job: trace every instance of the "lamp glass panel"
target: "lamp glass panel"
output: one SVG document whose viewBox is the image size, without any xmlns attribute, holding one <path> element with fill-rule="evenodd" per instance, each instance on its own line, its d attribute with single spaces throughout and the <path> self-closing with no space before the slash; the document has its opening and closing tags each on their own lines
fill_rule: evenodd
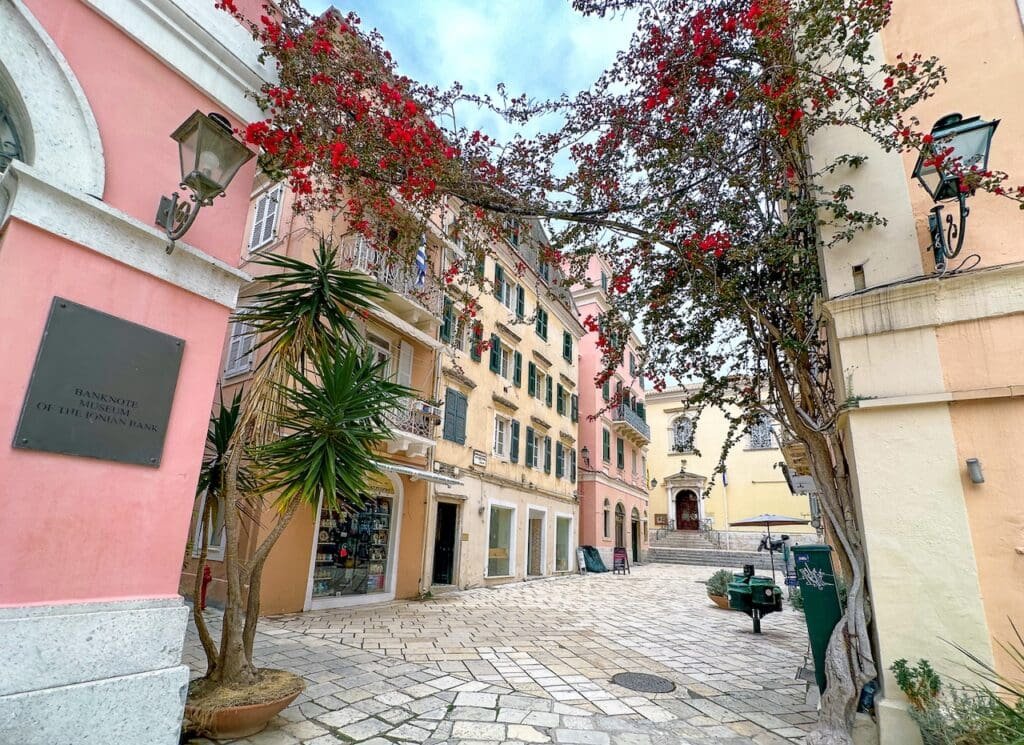
<svg viewBox="0 0 1024 745">
<path fill-rule="evenodd" d="M 197 121 L 187 122 L 187 126 L 175 133 L 179 144 L 180 170 L 182 181 L 186 181 L 188 176 L 196 169 L 196 157 L 199 146 L 199 126 Z"/>
</svg>

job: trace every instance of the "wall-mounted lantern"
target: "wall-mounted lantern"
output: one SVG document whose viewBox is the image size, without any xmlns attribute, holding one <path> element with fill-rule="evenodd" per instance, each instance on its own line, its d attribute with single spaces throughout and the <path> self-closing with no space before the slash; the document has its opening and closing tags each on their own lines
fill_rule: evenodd
<svg viewBox="0 0 1024 745">
<path fill-rule="evenodd" d="M 968 458 L 966 461 L 966 465 L 971 483 L 976 484 L 981 484 L 985 482 L 981 464 L 978 458 Z"/>
<path fill-rule="evenodd" d="M 957 112 L 939 119 L 932 128 L 930 145 L 921 153 L 912 174 L 922 185 L 936 204 L 929 213 L 929 230 L 937 269 L 943 270 L 947 259 L 958 255 L 963 245 L 969 211 L 966 200 L 975 191 L 967 185 L 962 188 L 962 174 L 970 171 L 973 166 L 977 172 L 984 172 L 987 168 L 991 139 L 1000 120 L 986 121 L 977 116 L 965 119 Z M 953 215 L 946 215 L 944 228 L 942 216 L 943 206 L 937 203 L 957 200 L 959 208 L 959 219 L 955 221 Z"/>
<path fill-rule="evenodd" d="M 232 135 L 230 123 L 224 116 L 214 113 L 205 115 L 197 110 L 170 135 L 179 145 L 181 180 L 180 186 L 190 190 L 189 201 L 180 201 L 177 191 L 171 197 L 161 196 L 155 222 L 165 230 L 170 241 L 166 252 L 173 251 L 174 242 L 189 230 L 201 208 L 212 204 L 215 198 L 222 195 L 239 169 L 255 155 L 249 149 Z"/>
<path fill-rule="evenodd" d="M 590 465 L 590 452 L 588 446 L 584 446 L 581 450 L 581 457 L 584 464 L 588 466 Z"/>
</svg>

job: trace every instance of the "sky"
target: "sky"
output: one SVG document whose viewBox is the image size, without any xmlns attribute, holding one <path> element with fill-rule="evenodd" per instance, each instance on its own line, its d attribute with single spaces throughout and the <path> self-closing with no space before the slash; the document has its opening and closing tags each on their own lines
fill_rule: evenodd
<svg viewBox="0 0 1024 745">
<path fill-rule="evenodd" d="M 356 11 L 366 29 L 378 28 L 395 59 L 400 72 L 416 80 L 445 87 L 458 80 L 471 93 L 493 93 L 498 82 L 504 82 L 510 95 L 525 93 L 539 100 L 586 88 L 613 60 L 617 51 L 627 45 L 632 24 L 625 19 L 586 18 L 572 10 L 569 0 L 334 0 L 302 0 L 309 11 L 320 12 L 333 4 L 342 12 Z M 489 113 L 463 109 L 459 114 L 470 128 L 479 128 L 504 140 L 512 130 Z"/>
</svg>

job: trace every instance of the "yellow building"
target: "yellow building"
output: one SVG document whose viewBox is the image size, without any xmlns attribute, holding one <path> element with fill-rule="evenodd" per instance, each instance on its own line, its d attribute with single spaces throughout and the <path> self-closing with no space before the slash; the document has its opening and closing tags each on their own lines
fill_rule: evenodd
<svg viewBox="0 0 1024 745">
<path fill-rule="evenodd" d="M 504 236 L 479 266 L 489 291 L 476 299 L 477 309 L 472 316 L 455 299 L 447 302 L 440 337 L 449 344 L 441 363 L 439 399 L 443 401 L 444 419 L 435 453 L 435 471 L 460 480 L 460 487 L 434 487 L 429 507 L 427 533 L 431 537 L 425 573 L 433 587 L 470 587 L 574 571 L 578 528 L 576 441 L 578 437 L 578 349 L 583 330 L 576 318 L 570 295 L 552 283 L 559 269 L 541 262 L 541 248 L 548 241 L 539 225 L 509 221 Z M 445 266 L 467 260 L 456 241 L 446 240 Z"/>
<path fill-rule="evenodd" d="M 647 419 L 651 429 L 651 442 L 648 452 L 648 465 L 650 482 L 649 503 L 655 529 L 687 531 L 704 530 L 722 549 L 755 550 L 764 531 L 729 527 L 730 522 L 766 513 L 774 513 L 811 520 L 809 497 L 791 494 L 779 464 L 783 459 L 770 421 L 766 420 L 746 433 L 727 455 L 724 473 L 713 477 L 729 427 L 728 420 L 721 410 L 708 407 L 698 418 L 686 405 L 687 387 L 676 387 L 660 392 L 648 392 L 646 397 Z M 797 542 L 813 542 L 816 535 L 814 527 L 796 525 L 779 530 L 792 535 Z"/>
</svg>

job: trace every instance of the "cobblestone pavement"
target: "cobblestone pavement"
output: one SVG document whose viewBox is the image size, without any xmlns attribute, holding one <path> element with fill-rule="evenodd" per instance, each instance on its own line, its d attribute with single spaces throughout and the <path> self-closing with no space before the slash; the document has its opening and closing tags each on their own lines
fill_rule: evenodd
<svg viewBox="0 0 1024 745">
<path fill-rule="evenodd" d="M 814 709 L 805 704 L 806 683 L 795 678 L 808 646 L 802 616 L 791 611 L 765 617 L 762 636 L 753 635 L 748 617 L 713 607 L 698 583 L 713 570 L 673 565 L 634 566 L 632 575 L 573 576 L 448 594 L 432 600 L 265 618 L 255 652 L 260 666 L 285 668 L 304 675 L 308 688 L 264 733 L 239 741 L 248 745 L 429 743 L 578 743 L 584 745 L 728 745 L 800 743 L 815 718 Z M 677 690 L 666 694 L 640 694 L 609 682 L 617 672 L 646 672 L 674 681 Z M 195 669 L 201 669 L 201 650 L 191 633 L 184 658 Z"/>
</svg>

